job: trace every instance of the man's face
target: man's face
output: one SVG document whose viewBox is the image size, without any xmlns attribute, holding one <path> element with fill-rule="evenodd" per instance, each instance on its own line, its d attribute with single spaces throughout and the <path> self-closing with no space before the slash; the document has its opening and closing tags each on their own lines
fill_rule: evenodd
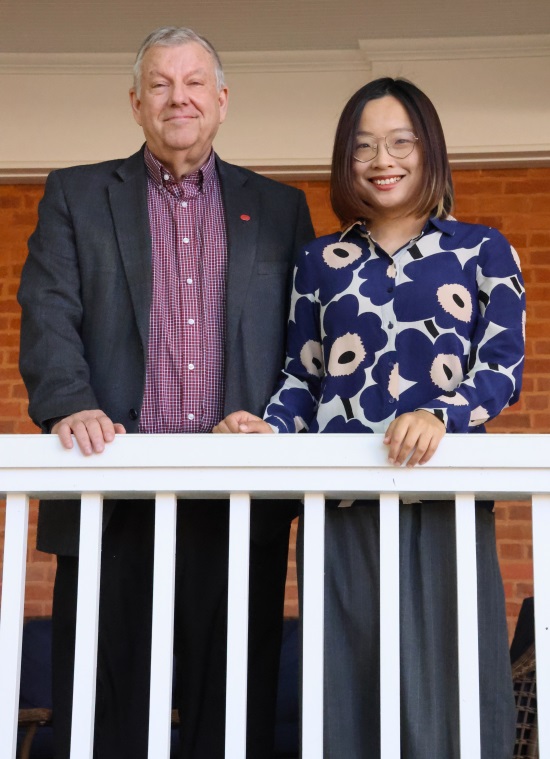
<svg viewBox="0 0 550 759">
<path fill-rule="evenodd" d="M 152 46 L 144 55 L 141 68 L 141 90 L 139 96 L 132 87 L 130 95 L 134 118 L 143 129 L 149 150 L 168 168 L 179 174 L 183 168 L 187 174 L 200 167 L 209 155 L 214 137 L 225 117 L 227 109 L 227 88 L 217 89 L 214 62 L 210 54 L 196 41 L 177 46 Z"/>
</svg>

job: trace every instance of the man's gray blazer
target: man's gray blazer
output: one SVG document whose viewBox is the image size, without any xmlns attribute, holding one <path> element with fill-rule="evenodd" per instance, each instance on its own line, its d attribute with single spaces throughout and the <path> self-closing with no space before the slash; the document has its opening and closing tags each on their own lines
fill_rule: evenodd
<svg viewBox="0 0 550 759">
<path fill-rule="evenodd" d="M 148 218 L 146 170 L 142 150 L 126 159 L 51 172 L 39 208 L 39 223 L 29 242 L 29 254 L 23 270 L 18 298 L 22 308 L 20 369 L 29 394 L 29 413 L 34 422 L 47 432 L 48 421 L 87 409 L 102 409 L 113 421 L 122 423 L 129 433 L 137 431 L 144 389 L 151 293 L 151 238 Z M 283 361 L 290 278 L 295 254 L 314 234 L 303 192 L 216 159 L 226 216 L 228 252 L 225 365 L 225 414 L 242 408 L 261 415 L 270 396 Z M 37 540 L 39 549 L 68 556 L 78 554 L 79 509 L 69 502 L 43 502 L 40 511 Z"/>
</svg>

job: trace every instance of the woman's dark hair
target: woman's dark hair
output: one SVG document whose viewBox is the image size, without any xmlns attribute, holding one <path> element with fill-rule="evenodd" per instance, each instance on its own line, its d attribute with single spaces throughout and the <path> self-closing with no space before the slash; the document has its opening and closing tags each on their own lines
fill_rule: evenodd
<svg viewBox="0 0 550 759">
<path fill-rule="evenodd" d="M 369 205 L 358 196 L 353 177 L 353 153 L 355 146 L 356 135 L 364 108 L 371 101 L 390 95 L 400 102 L 410 117 L 414 133 L 418 137 L 421 150 L 424 186 L 414 210 L 420 217 L 428 213 L 444 219 L 451 211 L 454 197 L 452 178 L 443 131 L 436 110 L 429 98 L 418 88 L 406 79 L 384 77 L 375 80 L 362 87 L 348 101 L 341 115 L 336 132 L 333 152 L 330 190 L 332 207 L 344 228 L 358 219 L 369 221 Z"/>
</svg>

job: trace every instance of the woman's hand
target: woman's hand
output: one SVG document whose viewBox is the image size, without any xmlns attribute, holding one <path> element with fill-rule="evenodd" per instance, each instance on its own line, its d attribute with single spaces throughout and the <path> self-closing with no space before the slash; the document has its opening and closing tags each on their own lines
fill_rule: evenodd
<svg viewBox="0 0 550 759">
<path fill-rule="evenodd" d="M 245 411 L 238 411 L 230 414 L 221 421 L 218 425 L 213 428 L 212 432 L 221 434 L 232 433 L 273 433 L 273 428 L 259 417 Z"/>
<path fill-rule="evenodd" d="M 383 442 L 389 446 L 388 459 L 391 464 L 402 465 L 406 460 L 408 467 L 426 463 L 431 459 L 446 431 L 443 423 L 432 413 L 422 410 L 403 414 L 395 419 L 388 427 Z"/>
</svg>

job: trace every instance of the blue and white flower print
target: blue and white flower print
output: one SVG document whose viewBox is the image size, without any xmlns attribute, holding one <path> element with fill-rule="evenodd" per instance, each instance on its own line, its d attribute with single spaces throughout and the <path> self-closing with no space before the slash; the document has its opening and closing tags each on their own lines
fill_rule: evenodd
<svg viewBox="0 0 550 759">
<path fill-rule="evenodd" d="M 422 408 L 438 414 L 450 432 L 482 432 L 484 423 L 518 398 L 521 385 L 525 331 L 525 293 L 517 254 L 502 234 L 488 227 L 432 218 L 428 221 L 422 235 L 389 257 L 358 223 L 342 234 L 333 234 L 313 241 L 302 252 L 296 269 L 289 326 L 286 366 L 264 417 L 277 431 L 344 432 L 383 432 L 397 415 Z"/>
</svg>

